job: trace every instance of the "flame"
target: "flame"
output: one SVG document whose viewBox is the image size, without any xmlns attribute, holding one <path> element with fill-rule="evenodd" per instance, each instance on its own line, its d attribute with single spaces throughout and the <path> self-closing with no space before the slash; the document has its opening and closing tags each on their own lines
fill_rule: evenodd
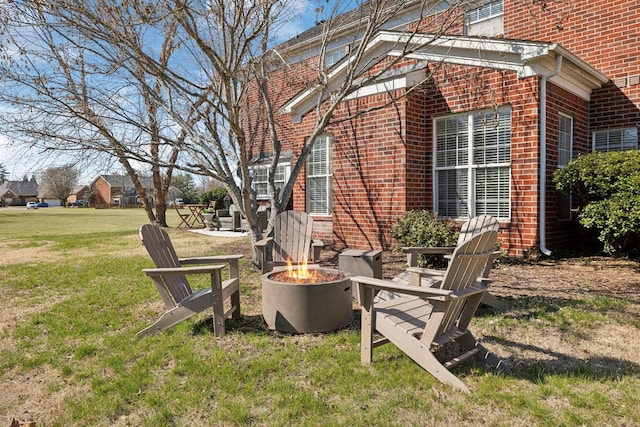
<svg viewBox="0 0 640 427">
<path fill-rule="evenodd" d="M 307 261 L 306 260 L 301 263 L 294 268 L 289 257 L 287 260 L 287 273 L 288 277 L 302 281 L 302 280 L 313 281 L 315 280 L 315 276 L 314 272 L 309 270 Z"/>
</svg>

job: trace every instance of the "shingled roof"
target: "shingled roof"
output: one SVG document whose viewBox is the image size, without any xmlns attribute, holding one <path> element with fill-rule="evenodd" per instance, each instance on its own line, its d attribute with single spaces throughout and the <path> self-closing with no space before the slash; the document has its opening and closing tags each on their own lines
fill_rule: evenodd
<svg viewBox="0 0 640 427">
<path fill-rule="evenodd" d="M 38 194 L 38 186 L 37 182 L 29 181 L 7 181 L 0 185 L 0 195 L 4 195 L 10 192 L 18 197 L 22 196 L 27 197 L 31 196 L 36 198 Z"/>
</svg>

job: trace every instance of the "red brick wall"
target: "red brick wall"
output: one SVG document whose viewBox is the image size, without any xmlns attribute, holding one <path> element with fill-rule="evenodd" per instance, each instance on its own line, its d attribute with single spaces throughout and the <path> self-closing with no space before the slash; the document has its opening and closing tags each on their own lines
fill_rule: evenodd
<svg viewBox="0 0 640 427">
<path fill-rule="evenodd" d="M 395 243 L 391 237 L 391 228 L 396 219 L 408 209 L 433 209 L 432 166 L 433 147 L 432 138 L 433 118 L 509 104 L 512 110 L 512 221 L 501 223 L 501 238 L 504 248 L 517 257 L 535 252 L 538 244 L 538 141 L 539 137 L 538 106 L 539 78 L 518 79 L 514 72 L 446 65 L 436 75 L 437 83 L 431 82 L 420 90 L 394 104 L 326 129 L 334 137 L 333 170 L 333 213 L 330 218 L 316 217 L 315 236 L 342 246 L 379 249 L 392 247 Z M 560 110 L 574 117 L 577 130 L 575 142 L 585 148 L 588 142 L 586 127 L 586 102 L 549 84 L 548 141 L 557 141 L 557 114 Z M 300 123 L 292 124 L 289 115 L 279 117 L 282 141 L 298 155 L 304 141 L 313 128 L 315 114 L 308 114 Z M 345 102 L 336 113 L 337 120 L 354 112 L 381 106 L 389 102 L 391 94 L 386 93 Z M 556 205 L 550 167 L 548 171 L 548 244 L 554 243 L 565 235 L 555 220 Z M 304 169 L 296 182 L 293 198 L 293 209 L 306 211 Z M 549 165 L 557 165 L 557 146 L 550 143 L 548 150 Z"/>
<path fill-rule="evenodd" d="M 593 93 L 591 105 L 590 131 L 615 127 L 640 126 L 640 23 L 640 2 L 627 0 L 599 0 L 575 2 L 546 2 L 546 12 L 541 9 L 542 1 L 532 5 L 530 0 L 504 0 L 504 32 L 506 38 L 554 42 L 560 44 L 601 72 L 611 79 L 612 83 Z"/>
<path fill-rule="evenodd" d="M 547 179 L 546 206 L 547 210 L 546 221 L 547 231 L 546 235 L 548 246 L 552 248 L 561 248 L 575 244 L 576 238 L 579 234 L 575 221 L 557 220 L 558 193 L 553 182 L 553 172 L 557 169 L 558 161 L 558 134 L 559 114 L 562 113 L 573 118 L 573 156 L 591 151 L 588 129 L 588 102 L 552 84 L 548 84 L 547 93 Z"/>
<path fill-rule="evenodd" d="M 539 78 L 518 79 L 514 72 L 445 66 L 437 74 L 437 84 L 430 84 L 395 104 L 327 129 L 334 137 L 333 215 L 328 218 L 316 217 L 315 235 L 343 246 L 377 249 L 394 245 L 390 235 L 391 226 L 398 216 L 411 209 L 432 209 L 432 130 L 434 117 L 510 104 L 512 109 L 511 221 L 501 224 L 500 238 L 511 254 L 521 256 L 538 249 L 539 132 L 538 112 Z M 631 1 L 611 1 L 573 2 L 573 10 L 549 1 L 546 13 L 529 0 L 505 0 L 504 33 L 505 38 L 557 42 L 611 78 L 615 82 L 594 93 L 589 103 L 553 85 L 548 84 L 547 157 L 547 242 L 549 247 L 562 244 L 572 230 L 556 220 L 557 198 L 551 175 L 557 164 L 557 116 L 562 112 L 574 117 L 574 153 L 590 150 L 590 132 L 599 128 L 638 125 L 640 100 L 640 70 L 638 59 L 640 6 Z M 281 105 L 297 93 L 314 74 L 311 62 L 277 70 L 269 77 L 274 105 Z M 277 116 L 277 129 L 285 150 L 292 150 L 296 160 L 305 139 L 313 128 L 316 117 L 313 111 L 295 125 L 287 115 Z M 259 97 L 249 99 L 247 137 L 253 154 L 272 152 L 264 124 L 257 125 L 261 107 Z M 338 110 L 336 117 L 346 117 L 350 112 L 382 105 L 388 101 L 389 93 L 348 101 Z M 293 206 L 295 210 L 306 210 L 304 169 L 300 174 L 294 189 Z"/>
<path fill-rule="evenodd" d="M 427 121 L 427 137 L 424 148 L 429 152 L 433 151 L 432 136 L 432 118 L 441 117 L 445 115 L 498 107 L 507 104 L 511 105 L 512 133 L 511 156 L 511 222 L 501 224 L 500 238 L 503 247 L 513 255 L 522 256 L 536 249 L 538 242 L 538 157 L 539 143 L 538 102 L 539 78 L 518 79 L 515 72 L 446 65 L 437 74 L 437 84 L 431 84 L 425 88 L 426 104 L 426 116 L 431 118 Z M 429 170 L 433 167 L 429 161 Z"/>
<path fill-rule="evenodd" d="M 110 205 L 111 202 L 110 197 L 110 188 L 109 186 L 102 177 L 99 177 L 93 185 L 93 188 L 95 192 L 96 198 L 95 203 L 98 205 Z"/>
<path fill-rule="evenodd" d="M 334 145 L 333 196 L 334 203 L 333 220 L 333 240 L 340 246 L 379 249 L 391 246 L 390 230 L 398 215 L 403 214 L 406 208 L 406 133 L 405 122 L 406 100 L 402 99 L 393 105 L 348 121 L 331 129 L 335 138 Z M 386 93 L 346 102 L 338 112 L 337 117 L 344 117 L 348 112 L 383 106 L 391 101 L 390 94 Z"/>
<path fill-rule="evenodd" d="M 340 121 L 353 115 L 355 111 L 385 107 L 327 128 L 325 134 L 333 135 L 333 213 L 330 217 L 314 216 L 314 237 L 333 242 L 339 246 L 380 249 L 391 246 L 390 230 L 397 217 L 403 214 L 407 208 L 406 194 L 407 190 L 406 146 L 411 145 L 418 167 L 411 175 L 412 182 L 420 182 L 419 187 L 411 189 L 412 197 L 411 208 L 422 208 L 431 203 L 426 194 L 424 182 L 426 175 L 426 153 L 419 148 L 425 136 L 422 108 L 416 108 L 412 114 L 415 120 L 410 129 L 406 129 L 405 118 L 407 100 L 403 99 L 384 107 L 402 94 L 401 90 L 396 94 L 386 93 L 348 101 L 342 104 L 335 113 L 335 120 Z M 301 123 L 293 123 L 290 115 L 280 115 L 276 117 L 279 136 L 285 150 L 293 150 L 294 163 L 299 156 L 305 140 L 314 128 L 316 117 L 315 111 L 311 111 L 303 117 Z M 297 93 L 302 87 L 302 78 L 293 84 L 290 75 L 301 76 L 308 67 L 298 64 L 292 69 L 279 69 L 270 76 L 269 83 L 274 88 L 279 88 L 273 94 L 274 105 L 280 105 Z M 265 127 L 261 126 L 248 126 L 253 155 L 272 152 Z M 293 197 L 293 209 L 306 211 L 305 179 L 306 173 L 304 166 L 294 186 Z M 251 93 L 249 123 L 257 123 L 264 113 L 254 92 Z"/>
</svg>

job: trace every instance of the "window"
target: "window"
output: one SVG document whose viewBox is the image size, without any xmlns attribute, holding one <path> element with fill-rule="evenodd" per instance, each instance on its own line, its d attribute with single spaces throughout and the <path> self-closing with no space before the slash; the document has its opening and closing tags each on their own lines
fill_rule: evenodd
<svg viewBox="0 0 640 427">
<path fill-rule="evenodd" d="M 480 3 L 480 7 L 470 11 L 468 14 L 468 19 L 470 23 L 472 23 L 490 18 L 499 15 L 503 15 L 503 0 L 482 0 L 477 3 Z"/>
<path fill-rule="evenodd" d="M 560 114 L 558 118 L 558 168 L 563 168 L 568 164 L 572 157 L 573 135 L 573 118 L 564 114 Z M 563 220 L 571 219 L 571 194 L 558 193 L 558 219 Z"/>
<path fill-rule="evenodd" d="M 465 35 L 480 36 L 485 36 L 492 37 L 503 33 L 503 0 L 477 0 L 472 4 L 480 6 L 467 12 L 465 31 Z"/>
<path fill-rule="evenodd" d="M 633 127 L 634 128 L 610 129 L 612 130 L 597 131 L 593 133 L 593 151 L 607 152 L 610 151 L 624 151 L 638 148 L 638 141 L 637 128 Z"/>
<path fill-rule="evenodd" d="M 434 208 L 440 216 L 461 219 L 483 214 L 492 215 L 501 219 L 510 218 L 511 109 L 507 107 L 494 110 L 444 117 L 434 121 L 435 170 L 434 174 L 436 195 Z"/>
<path fill-rule="evenodd" d="M 325 66 L 327 69 L 339 61 L 344 57 L 345 57 L 347 53 L 347 49 L 345 47 L 341 47 L 341 48 L 330 51 L 325 54 Z"/>
<path fill-rule="evenodd" d="M 331 214 L 331 191 L 332 169 L 332 145 L 333 139 L 329 136 L 321 136 L 316 140 L 307 160 L 307 210 L 309 214 L 320 215 L 327 215 Z"/>
<path fill-rule="evenodd" d="M 253 179 L 252 183 L 258 199 L 268 199 L 268 182 L 269 166 L 265 165 L 253 167 Z M 277 165 L 274 180 L 275 187 L 279 190 L 283 188 L 290 174 L 290 164 L 281 164 Z"/>
</svg>

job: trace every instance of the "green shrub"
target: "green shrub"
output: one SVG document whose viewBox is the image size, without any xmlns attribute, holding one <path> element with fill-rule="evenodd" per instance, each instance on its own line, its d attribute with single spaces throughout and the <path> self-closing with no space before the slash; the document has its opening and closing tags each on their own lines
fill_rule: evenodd
<svg viewBox="0 0 640 427">
<path fill-rule="evenodd" d="M 431 247 L 456 246 L 460 227 L 455 222 L 450 220 L 442 221 L 438 219 L 438 214 L 429 212 L 424 211 L 409 211 L 393 225 L 392 231 L 392 235 L 402 246 L 419 247 Z M 441 267 L 445 266 L 447 262 L 442 255 L 422 255 L 418 262 L 420 266 Z"/>
<path fill-rule="evenodd" d="M 211 201 L 215 201 L 215 209 L 224 209 L 224 198 L 228 193 L 226 189 L 222 187 L 219 187 L 201 194 L 199 198 L 201 204 L 208 206 Z"/>
<path fill-rule="evenodd" d="M 640 236 L 640 151 L 633 150 L 623 152 L 593 153 L 580 156 L 572 160 L 566 167 L 555 172 L 554 179 L 557 189 L 573 195 L 574 204 L 579 207 L 578 219 L 582 226 L 596 231 L 606 253 L 632 256 L 637 258 L 640 254 L 637 244 Z"/>
</svg>

